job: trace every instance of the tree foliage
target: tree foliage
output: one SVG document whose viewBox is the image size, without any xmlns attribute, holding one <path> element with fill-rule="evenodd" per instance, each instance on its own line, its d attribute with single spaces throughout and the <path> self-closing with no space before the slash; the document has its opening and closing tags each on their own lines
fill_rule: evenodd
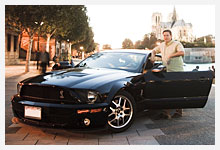
<svg viewBox="0 0 220 150">
<path fill-rule="evenodd" d="M 102 47 L 102 49 L 112 49 L 110 44 L 104 44 Z"/>
<path fill-rule="evenodd" d="M 34 22 L 40 22 L 42 13 L 38 4 L 37 6 L 31 5 L 6 5 L 5 10 L 5 17 L 6 25 L 10 25 L 10 27 L 16 28 L 20 30 L 22 32 L 23 30 L 21 29 L 23 29 L 30 35 L 34 34 L 38 29 L 39 27 L 39 25 Z"/>
<path fill-rule="evenodd" d="M 147 48 L 152 49 L 158 45 L 156 45 L 157 39 L 154 33 L 151 33 L 151 35 L 149 41 L 149 47 Z"/>
<path fill-rule="evenodd" d="M 94 36 L 94 34 L 91 27 L 87 28 L 85 35 L 85 39 L 82 41 L 74 44 L 73 46 L 75 49 L 79 49 L 80 46 L 83 46 L 85 52 L 88 53 L 89 53 L 95 50 L 96 45 L 93 38 Z"/>
<path fill-rule="evenodd" d="M 32 5 L 26 5 L 28 6 L 20 5 L 6 5 L 5 11 L 6 17 L 5 21 L 7 21 L 6 25 L 9 25 L 16 29 L 17 28 L 19 28 L 22 33 L 23 30 L 27 32 L 30 38 L 29 44 L 29 48 L 26 55 L 26 63 L 25 72 L 29 72 L 29 67 L 31 52 L 33 41 L 34 34 L 39 30 L 39 25 L 34 22 L 38 21 L 39 23 L 42 19 L 41 14 L 42 16 L 42 12 L 39 5 L 36 6 Z"/>
<path fill-rule="evenodd" d="M 142 47 L 147 48 L 151 47 L 148 45 L 150 45 L 149 41 L 150 43 L 149 34 L 145 34 L 142 42 L 141 41 Z"/>
<path fill-rule="evenodd" d="M 212 40 L 213 36 L 211 35 L 206 35 L 208 36 L 203 36 L 198 38 L 193 42 L 187 42 L 181 41 L 181 42 L 185 48 L 201 47 L 215 47 L 215 42 L 214 44 Z"/>
<path fill-rule="evenodd" d="M 75 43 L 80 42 L 86 39 L 86 37 L 88 34 L 89 26 L 88 22 L 88 18 L 86 14 L 86 7 L 82 5 L 77 5 L 73 6 L 60 6 L 60 11 L 63 12 L 59 14 L 59 17 L 62 19 L 61 24 L 57 30 L 60 31 L 56 34 L 62 36 L 62 39 L 65 40 L 69 39 L 70 42 Z"/>
<path fill-rule="evenodd" d="M 10 26 L 15 30 L 22 32 L 24 29 L 30 37 L 30 48 L 27 52 L 26 58 L 28 67 L 29 69 L 29 65 L 31 50 L 32 40 L 35 33 L 41 34 L 41 36 L 47 37 L 47 41 L 48 43 L 47 47 L 49 48 L 49 39 L 53 36 L 59 41 L 68 41 L 72 44 L 82 44 L 87 51 L 91 51 L 94 50 L 94 42 L 93 37 L 94 35 L 91 28 L 89 27 L 88 18 L 86 12 L 86 7 L 83 5 L 52 5 L 6 5 L 5 10 L 5 16 L 6 26 Z"/>
<path fill-rule="evenodd" d="M 209 43 L 205 43 L 200 41 L 201 42 L 196 42 L 190 43 L 192 42 L 187 42 L 181 41 L 181 42 L 185 48 L 202 47 L 201 48 L 215 47 L 215 44 L 214 43 L 210 43 L 209 41 Z"/>
<path fill-rule="evenodd" d="M 123 41 L 122 46 L 122 48 L 125 49 L 130 49 L 134 48 L 133 42 L 129 39 L 127 38 Z"/>
<path fill-rule="evenodd" d="M 145 34 L 143 39 L 141 42 L 140 40 L 136 41 L 136 42 L 134 46 L 135 48 L 140 49 L 152 49 L 157 46 L 156 43 L 158 40 L 155 35 L 154 33 L 147 33 L 149 34 Z"/>
</svg>

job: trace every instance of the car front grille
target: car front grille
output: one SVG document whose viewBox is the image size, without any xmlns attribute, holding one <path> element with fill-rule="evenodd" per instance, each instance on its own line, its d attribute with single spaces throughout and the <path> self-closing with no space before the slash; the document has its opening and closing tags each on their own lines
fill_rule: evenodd
<svg viewBox="0 0 220 150">
<path fill-rule="evenodd" d="M 73 90 L 55 86 L 41 85 L 23 85 L 21 89 L 21 91 L 20 95 L 25 98 L 32 101 L 41 102 L 57 103 L 70 104 L 75 104 L 79 103 L 79 99 L 83 99 Z"/>
</svg>

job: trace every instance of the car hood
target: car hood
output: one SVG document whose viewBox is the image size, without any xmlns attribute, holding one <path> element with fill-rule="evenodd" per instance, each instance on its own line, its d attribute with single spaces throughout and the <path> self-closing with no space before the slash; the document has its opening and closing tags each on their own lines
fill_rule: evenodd
<svg viewBox="0 0 220 150">
<path fill-rule="evenodd" d="M 82 89 L 95 89 L 106 84 L 120 80 L 125 79 L 125 80 L 132 76 L 134 76 L 139 74 L 141 73 L 134 73 L 121 70 L 111 69 L 98 69 L 78 68 L 73 68 L 75 69 L 70 69 L 58 71 L 50 72 L 44 75 L 40 75 L 29 79 L 23 82 L 28 83 L 33 83 L 48 85 L 62 86 L 64 87 Z"/>
</svg>

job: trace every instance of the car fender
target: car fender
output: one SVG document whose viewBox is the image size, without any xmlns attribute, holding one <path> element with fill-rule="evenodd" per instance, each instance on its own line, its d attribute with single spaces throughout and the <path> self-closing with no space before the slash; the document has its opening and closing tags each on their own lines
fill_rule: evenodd
<svg viewBox="0 0 220 150">
<path fill-rule="evenodd" d="M 122 89 L 127 87 L 128 81 L 119 81 L 115 83 L 114 84 L 110 90 L 107 98 L 107 102 L 110 103 L 111 101 L 119 90 L 120 91 Z"/>
</svg>

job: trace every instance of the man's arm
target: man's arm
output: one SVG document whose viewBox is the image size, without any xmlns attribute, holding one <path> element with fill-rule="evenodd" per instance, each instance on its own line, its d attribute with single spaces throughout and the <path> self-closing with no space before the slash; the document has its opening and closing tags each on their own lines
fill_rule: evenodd
<svg viewBox="0 0 220 150">
<path fill-rule="evenodd" d="M 156 51 L 154 49 L 151 54 L 151 60 L 150 58 L 151 62 L 154 62 L 155 54 L 156 56 Z"/>
<path fill-rule="evenodd" d="M 168 59 L 175 57 L 182 56 L 184 56 L 184 51 L 176 51 L 178 52 L 171 54 L 172 55 L 168 56 Z"/>
<path fill-rule="evenodd" d="M 158 46 L 154 48 L 151 53 L 151 60 L 150 58 L 151 62 L 152 62 L 156 61 L 154 60 L 156 53 L 160 53 L 160 46 Z"/>
<path fill-rule="evenodd" d="M 183 46 L 179 41 L 176 47 L 176 53 L 174 53 L 169 56 L 168 55 L 168 59 L 173 58 L 173 57 L 184 56 L 184 47 Z"/>
</svg>

